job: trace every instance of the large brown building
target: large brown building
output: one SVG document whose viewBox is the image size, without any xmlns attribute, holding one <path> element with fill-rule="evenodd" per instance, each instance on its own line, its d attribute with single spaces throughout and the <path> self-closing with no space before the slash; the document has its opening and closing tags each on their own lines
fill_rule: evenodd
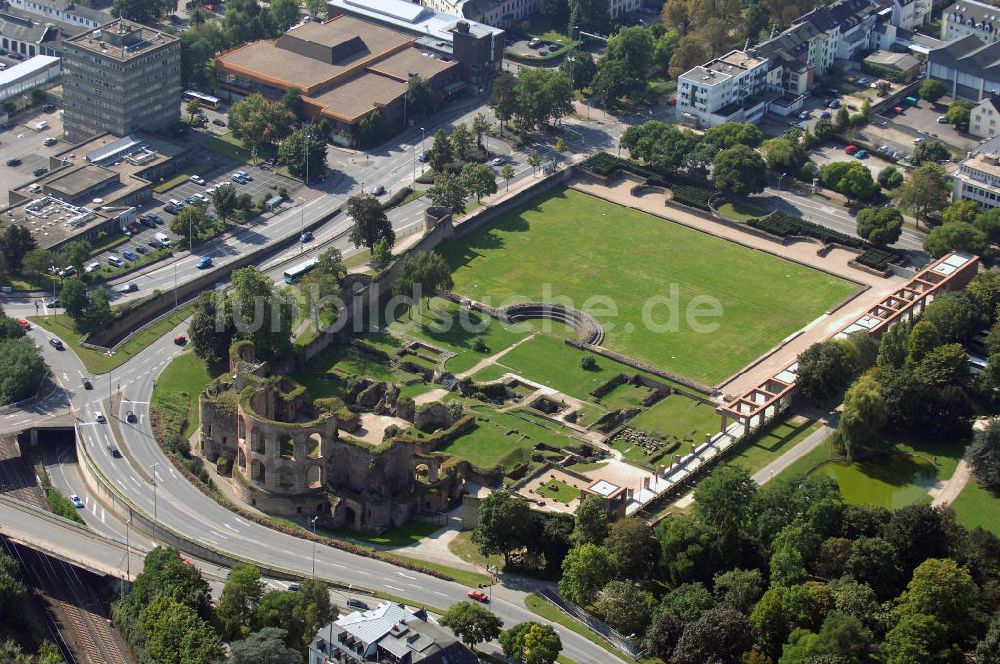
<svg viewBox="0 0 1000 664">
<path fill-rule="evenodd" d="M 219 86 L 243 95 L 258 93 L 272 99 L 279 99 L 289 88 L 298 88 L 302 94 L 304 113 L 311 118 L 325 118 L 331 129 L 331 139 L 338 144 L 353 145 L 357 143 L 359 126 L 365 118 L 379 113 L 383 127 L 401 126 L 406 112 L 404 99 L 409 77 L 418 76 L 427 81 L 442 98 L 450 97 L 464 87 L 458 64 L 416 48 L 414 36 L 347 16 L 340 16 L 323 23 L 306 23 L 293 28 L 277 39 L 257 41 L 226 52 L 216 59 L 216 72 Z"/>
</svg>

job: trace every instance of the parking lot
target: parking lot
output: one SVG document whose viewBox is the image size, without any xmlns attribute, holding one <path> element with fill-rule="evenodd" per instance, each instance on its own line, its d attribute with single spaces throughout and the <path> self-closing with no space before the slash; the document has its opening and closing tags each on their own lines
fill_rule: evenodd
<svg viewBox="0 0 1000 664">
<path fill-rule="evenodd" d="M 978 143 L 980 139 L 959 133 L 953 125 L 940 123 L 936 120 L 945 114 L 951 99 L 944 99 L 936 105 L 921 99 L 917 106 L 903 105 L 903 113 L 897 113 L 890 109 L 875 118 L 874 126 L 869 129 L 873 136 L 878 136 L 887 129 L 891 129 L 893 124 L 903 126 L 896 129 L 907 133 L 907 129 L 914 130 L 922 137 L 940 140 L 953 149 L 964 152 Z M 887 139 L 892 140 L 892 136 L 887 133 Z M 912 136 L 909 141 L 912 145 Z"/>
<path fill-rule="evenodd" d="M 884 168 L 893 164 L 872 154 L 862 159 L 858 159 L 845 153 L 846 144 L 840 143 L 828 143 L 810 153 L 811 157 L 818 167 L 835 162 L 859 161 L 870 169 L 873 178 L 876 178 L 879 172 Z"/>
<path fill-rule="evenodd" d="M 3 189 L 0 193 L 6 201 L 7 190 L 17 188 L 34 179 L 33 171 L 38 168 L 49 168 L 49 157 L 66 149 L 68 145 L 60 139 L 63 133 L 62 120 L 57 110 L 48 113 L 37 109 L 33 112 L 18 115 L 13 126 L 0 132 L 0 181 Z M 44 146 L 44 140 L 49 137 L 59 139 L 54 145 Z M 6 166 L 9 159 L 20 159 L 21 163 L 15 166 Z M 43 130 L 35 129 L 36 124 L 43 121 L 49 126 Z"/>
</svg>

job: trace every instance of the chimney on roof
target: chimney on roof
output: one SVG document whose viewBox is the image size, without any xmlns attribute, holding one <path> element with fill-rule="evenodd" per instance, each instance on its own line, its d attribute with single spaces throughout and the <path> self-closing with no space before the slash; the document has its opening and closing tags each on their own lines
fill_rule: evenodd
<svg viewBox="0 0 1000 664">
<path fill-rule="evenodd" d="M 459 21 L 456 25 L 456 31 L 460 33 L 467 34 L 470 32 L 470 26 L 468 22 L 464 21 Z"/>
</svg>

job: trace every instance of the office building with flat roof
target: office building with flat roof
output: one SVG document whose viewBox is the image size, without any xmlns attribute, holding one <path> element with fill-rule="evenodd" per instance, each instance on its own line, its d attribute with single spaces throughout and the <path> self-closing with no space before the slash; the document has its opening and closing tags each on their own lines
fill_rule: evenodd
<svg viewBox="0 0 1000 664">
<path fill-rule="evenodd" d="M 303 112 L 308 118 L 326 119 L 332 142 L 343 145 L 357 145 L 362 121 L 377 113 L 385 130 L 402 126 L 406 112 L 405 93 L 410 78 L 418 76 L 427 81 L 440 99 L 447 99 L 465 88 L 458 62 L 415 48 L 415 38 L 411 35 L 350 16 L 341 15 L 322 23 L 304 23 L 276 39 L 253 42 L 219 55 L 216 59 L 216 75 L 219 86 L 242 95 L 257 93 L 278 101 L 293 86 L 301 91 Z"/>
<path fill-rule="evenodd" d="M 117 19 L 97 29 L 80 34 L 64 43 L 63 65 L 65 114 L 64 126 L 68 139 L 75 142 L 106 132 L 121 136 L 140 130 L 153 131 L 165 129 L 179 121 L 181 88 L 180 69 L 180 40 L 176 37 L 128 20 Z"/>
</svg>

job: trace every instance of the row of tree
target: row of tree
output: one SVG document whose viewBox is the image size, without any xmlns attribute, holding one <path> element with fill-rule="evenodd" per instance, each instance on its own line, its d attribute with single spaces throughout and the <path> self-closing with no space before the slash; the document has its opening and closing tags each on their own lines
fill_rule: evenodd
<svg viewBox="0 0 1000 664">
<path fill-rule="evenodd" d="M 22 578 L 20 563 L 4 551 L 0 551 L 0 662 L 15 664 L 62 664 L 64 661 L 57 646 L 50 641 L 44 639 L 42 627 L 33 619 L 34 611 L 31 605 L 32 599 Z"/>
<path fill-rule="evenodd" d="M 461 641 L 473 649 L 480 643 L 498 639 L 505 655 L 517 664 L 553 664 L 558 658 L 562 648 L 561 640 L 557 632 L 550 626 L 534 622 L 520 623 L 505 630 L 501 619 L 481 605 L 468 601 L 453 604 L 440 618 L 440 624 L 452 630 Z"/>
<path fill-rule="evenodd" d="M 146 555 L 143 571 L 137 576 L 131 590 L 115 608 L 114 618 L 139 660 L 159 664 L 207 664 L 224 661 L 233 664 L 268 662 L 272 664 L 300 664 L 305 661 L 306 650 L 319 628 L 337 617 L 337 609 L 330 602 L 326 584 L 313 580 L 303 580 L 298 591 L 267 591 L 256 567 L 239 563 L 231 568 L 217 605 L 213 607 L 209 586 L 197 569 L 182 558 L 176 549 L 157 547 Z M 228 643 L 228 658 L 224 653 L 223 643 Z"/>
</svg>

